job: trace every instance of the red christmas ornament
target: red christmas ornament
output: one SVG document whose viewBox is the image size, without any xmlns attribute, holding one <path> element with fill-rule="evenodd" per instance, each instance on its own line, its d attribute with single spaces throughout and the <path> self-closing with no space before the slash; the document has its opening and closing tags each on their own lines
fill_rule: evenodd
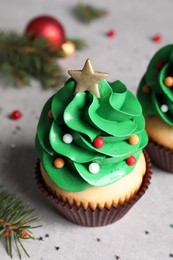
<svg viewBox="0 0 173 260">
<path fill-rule="evenodd" d="M 136 162 L 136 158 L 134 156 L 130 156 L 130 157 L 126 159 L 126 163 L 130 166 L 133 166 Z"/>
<path fill-rule="evenodd" d="M 94 147 L 99 148 L 103 147 L 104 143 L 104 140 L 100 137 L 98 137 L 94 139 L 93 143 Z"/>
<path fill-rule="evenodd" d="M 65 43 L 66 39 L 64 29 L 60 22 L 54 18 L 50 16 L 38 16 L 29 22 L 27 26 L 26 25 L 25 33 L 31 33 L 31 41 L 39 36 L 46 38 L 50 43 L 50 47 L 54 50 L 60 49 L 63 43 Z"/>
<path fill-rule="evenodd" d="M 18 110 L 16 110 L 12 112 L 10 116 L 11 119 L 16 120 L 20 119 L 22 117 L 22 113 Z"/>
</svg>

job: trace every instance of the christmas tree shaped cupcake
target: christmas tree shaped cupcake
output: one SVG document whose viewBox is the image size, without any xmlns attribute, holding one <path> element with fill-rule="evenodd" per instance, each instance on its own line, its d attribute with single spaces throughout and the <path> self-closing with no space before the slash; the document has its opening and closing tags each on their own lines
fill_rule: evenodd
<svg viewBox="0 0 173 260">
<path fill-rule="evenodd" d="M 148 133 L 150 140 L 147 149 L 153 162 L 158 166 L 163 169 L 169 172 L 173 172 L 173 45 L 169 45 L 160 49 L 154 56 L 151 60 L 145 74 L 140 82 L 137 94 L 139 100 L 143 108 L 143 112 L 146 120 L 146 129 Z"/>
<path fill-rule="evenodd" d="M 63 215 L 71 221 L 78 224 L 88 226 L 99 226 L 109 224 L 116 221 L 124 215 L 144 193 L 148 186 L 151 175 L 151 169 L 148 157 L 143 151 L 148 139 L 145 129 L 145 123 L 142 113 L 141 106 L 136 98 L 126 87 L 122 82 L 118 81 L 109 84 L 105 79 L 108 73 L 97 72 L 93 70 L 90 60 L 87 60 L 82 70 L 70 70 L 69 73 L 71 77 L 59 91 L 49 99 L 45 105 L 41 114 L 37 129 L 36 140 L 36 147 L 39 157 L 39 163 L 36 170 L 38 184 L 41 189 Z"/>
</svg>

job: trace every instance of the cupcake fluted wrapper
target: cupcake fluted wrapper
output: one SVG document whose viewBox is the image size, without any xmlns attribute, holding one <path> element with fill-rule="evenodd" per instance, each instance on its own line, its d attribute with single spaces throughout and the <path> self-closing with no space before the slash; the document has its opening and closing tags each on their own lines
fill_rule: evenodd
<svg viewBox="0 0 173 260">
<path fill-rule="evenodd" d="M 126 202 L 122 205 L 115 206 L 111 206 L 109 209 L 105 208 L 101 209 L 97 208 L 94 211 L 90 208 L 85 209 L 81 206 L 71 205 L 67 202 L 63 201 L 52 194 L 50 192 L 46 186 L 42 178 L 40 170 L 40 164 L 38 159 L 35 170 L 36 178 L 37 183 L 39 188 L 45 196 L 57 209 L 65 218 L 74 223 L 83 226 L 94 227 L 107 225 L 115 222 L 123 217 L 132 207 L 144 194 L 148 187 L 150 183 L 152 171 L 151 170 L 151 163 L 148 155 L 145 150 L 144 152 L 146 163 L 146 172 L 143 179 L 141 186 L 136 195 L 131 198 L 130 201 Z"/>
<path fill-rule="evenodd" d="M 150 139 L 148 144 L 146 148 L 147 151 L 150 157 L 152 162 L 160 168 L 168 172 L 173 173 L 173 150 L 171 150 L 167 148 L 162 146 Z"/>
</svg>

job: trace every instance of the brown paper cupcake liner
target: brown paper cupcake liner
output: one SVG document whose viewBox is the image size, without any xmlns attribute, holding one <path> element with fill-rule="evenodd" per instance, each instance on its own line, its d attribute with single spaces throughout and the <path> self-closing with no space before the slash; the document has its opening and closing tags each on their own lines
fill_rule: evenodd
<svg viewBox="0 0 173 260">
<path fill-rule="evenodd" d="M 173 150 L 171 150 L 162 146 L 150 139 L 148 144 L 146 148 L 147 151 L 150 157 L 152 162 L 162 169 L 168 172 L 173 173 Z"/>
<path fill-rule="evenodd" d="M 59 199 L 49 192 L 41 176 L 39 160 L 37 162 L 35 171 L 36 175 L 36 181 L 39 188 L 45 196 L 58 210 L 65 218 L 74 223 L 83 226 L 94 227 L 107 225 L 115 222 L 122 218 L 132 207 L 144 194 L 148 187 L 150 183 L 152 171 L 151 170 L 151 163 L 148 155 L 145 150 L 144 153 L 147 167 L 146 172 L 144 176 L 142 184 L 139 190 L 136 195 L 131 198 L 129 202 L 126 202 L 122 205 L 118 205 L 117 207 L 111 206 L 110 209 L 105 208 L 101 209 L 97 208 L 93 211 L 91 208 L 85 209 L 82 206 L 78 207 L 74 205 L 70 205 L 70 204 Z"/>
</svg>

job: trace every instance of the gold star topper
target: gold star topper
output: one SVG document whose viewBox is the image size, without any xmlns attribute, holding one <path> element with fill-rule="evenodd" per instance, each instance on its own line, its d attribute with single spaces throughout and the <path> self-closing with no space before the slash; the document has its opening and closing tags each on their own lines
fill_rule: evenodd
<svg viewBox="0 0 173 260">
<path fill-rule="evenodd" d="M 98 98 L 100 98 L 99 86 L 99 82 L 107 77 L 108 75 L 107 73 L 94 71 L 90 60 L 88 59 L 87 59 L 84 66 L 82 70 L 69 70 L 68 72 L 71 77 L 76 81 L 76 86 L 75 93 L 80 92 L 89 91 L 93 93 Z"/>
</svg>

